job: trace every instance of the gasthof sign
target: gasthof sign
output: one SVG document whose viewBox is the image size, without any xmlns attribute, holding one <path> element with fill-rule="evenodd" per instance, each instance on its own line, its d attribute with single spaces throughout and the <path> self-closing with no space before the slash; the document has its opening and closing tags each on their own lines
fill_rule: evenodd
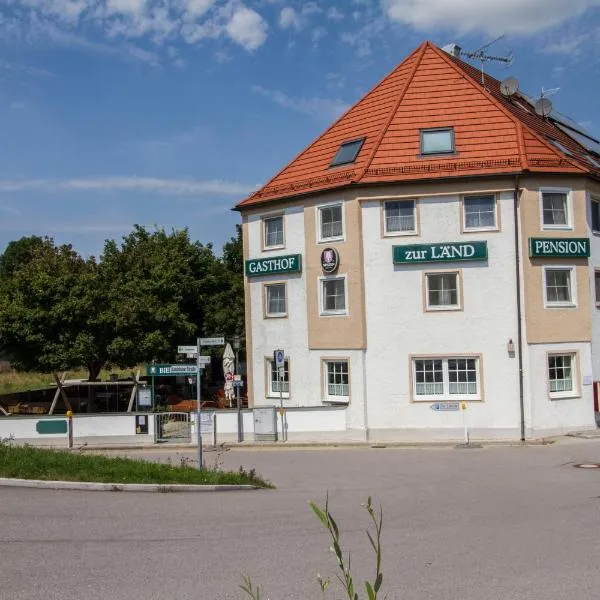
<svg viewBox="0 0 600 600">
<path fill-rule="evenodd" d="M 245 272 L 247 277 L 254 277 L 277 274 L 290 273 L 300 273 L 302 269 L 302 254 L 273 257 L 261 259 L 245 260 Z"/>
<path fill-rule="evenodd" d="M 567 258 L 588 258 L 590 255 L 590 242 L 589 238 L 529 238 L 529 245 L 530 257 Z"/>
<path fill-rule="evenodd" d="M 488 258 L 487 241 L 478 241 L 476 242 L 456 242 L 432 244 L 420 244 L 393 246 L 393 260 L 394 264 L 430 263 L 437 262 L 481 261 Z"/>
</svg>

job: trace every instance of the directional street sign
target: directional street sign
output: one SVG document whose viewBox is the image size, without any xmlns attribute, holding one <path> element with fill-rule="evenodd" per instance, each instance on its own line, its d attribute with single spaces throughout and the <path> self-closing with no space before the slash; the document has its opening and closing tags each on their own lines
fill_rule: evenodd
<svg viewBox="0 0 600 600">
<path fill-rule="evenodd" d="M 184 346 L 178 346 L 178 353 L 181 354 L 196 354 L 197 352 L 197 347 L 192 345 L 186 346 L 188 345 Z"/>
<path fill-rule="evenodd" d="M 203 346 L 220 346 L 225 345 L 225 341 L 224 337 L 212 337 L 208 338 L 200 338 L 200 345 Z"/>
<path fill-rule="evenodd" d="M 198 360 L 199 364 L 203 365 L 207 365 L 211 364 L 211 356 L 207 356 L 201 355 L 198 358 Z"/>
<path fill-rule="evenodd" d="M 458 411 L 460 407 L 459 401 L 447 401 L 445 402 L 438 402 L 434 403 L 429 407 L 433 410 L 437 412 Z"/>
<path fill-rule="evenodd" d="M 233 387 L 236 388 L 240 388 L 244 386 L 244 382 L 240 380 L 234 380 L 232 383 Z"/>
<path fill-rule="evenodd" d="M 156 364 L 152 365 L 147 365 L 146 370 L 147 376 L 162 377 L 160 376 L 196 375 L 198 372 L 198 367 L 194 364 Z"/>
</svg>

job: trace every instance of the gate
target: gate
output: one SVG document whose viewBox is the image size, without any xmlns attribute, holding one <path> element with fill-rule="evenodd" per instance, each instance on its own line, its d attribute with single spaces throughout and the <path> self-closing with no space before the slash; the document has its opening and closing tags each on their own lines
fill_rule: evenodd
<svg viewBox="0 0 600 600">
<path fill-rule="evenodd" d="M 168 412 L 166 413 L 157 413 L 155 416 L 155 432 L 156 442 L 177 442 L 182 443 L 191 442 L 191 426 L 189 413 L 179 412 Z"/>
</svg>

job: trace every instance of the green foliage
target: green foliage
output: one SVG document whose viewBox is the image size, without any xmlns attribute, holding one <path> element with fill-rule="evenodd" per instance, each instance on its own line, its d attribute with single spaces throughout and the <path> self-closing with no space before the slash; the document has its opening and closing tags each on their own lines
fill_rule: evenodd
<svg viewBox="0 0 600 600">
<path fill-rule="evenodd" d="M 355 587 L 351 566 L 350 553 L 344 554 L 339 527 L 329 509 L 329 500 L 327 495 L 324 507 L 319 506 L 313 502 L 309 502 L 311 509 L 326 529 L 330 537 L 331 545 L 330 549 L 335 556 L 341 575 L 336 576 L 340 583 L 348 600 L 359 600 L 359 594 Z M 383 521 L 383 516 L 381 507 L 378 514 L 373 506 L 370 495 L 364 507 L 368 514 L 371 522 L 372 531 L 367 530 L 366 534 L 375 555 L 375 576 L 373 581 L 365 581 L 366 600 L 377 600 L 383 582 L 381 537 Z M 244 576 L 244 582 L 240 587 L 251 600 L 260 600 L 260 587 L 254 588 L 252 580 L 249 576 Z M 317 579 L 321 592 L 325 594 L 330 585 L 330 581 L 318 574 Z"/>
<path fill-rule="evenodd" d="M 273 488 L 272 484 L 264 480 L 253 472 L 238 472 L 207 469 L 200 471 L 182 462 L 181 467 L 119 457 L 111 457 L 19 446 L 0 441 L 0 477 L 30 479 L 70 481 L 85 481 L 122 484 L 126 483 L 182 484 L 233 485 L 249 485 L 260 487 Z"/>
<path fill-rule="evenodd" d="M 190 342 L 200 334 L 232 336 L 243 333 L 244 322 L 243 265 L 241 231 L 225 245 L 222 259 L 215 257 L 211 246 L 191 241 L 187 230 L 167 232 L 163 229 L 149 231 L 138 225 L 118 245 L 114 240 L 107 241 L 100 259 L 84 259 L 69 245 L 56 246 L 51 238 L 29 237 L 10 243 L 0 260 L 0 350 L 6 353 L 17 368 L 47 372 L 84 366 L 88 369 L 90 381 L 94 381 L 106 363 L 125 368 L 153 360 L 174 361 L 177 344 Z"/>
</svg>

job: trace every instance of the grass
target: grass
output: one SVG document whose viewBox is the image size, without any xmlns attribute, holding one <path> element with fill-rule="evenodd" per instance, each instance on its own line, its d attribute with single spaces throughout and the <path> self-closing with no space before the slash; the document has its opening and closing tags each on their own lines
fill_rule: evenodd
<svg viewBox="0 0 600 600">
<path fill-rule="evenodd" d="M 8 370 L 4 372 L 0 372 L 0 395 L 43 389 L 47 389 L 55 386 L 54 376 L 50 373 L 30 372 L 20 372 L 12 370 Z M 137 367 L 133 369 L 119 369 L 103 370 L 98 378 L 104 381 L 108 381 L 110 374 L 117 374 L 119 378 L 126 378 L 131 377 L 132 372 L 137 372 Z M 80 369 L 67 371 L 65 379 L 87 379 L 88 375 L 87 369 Z M 59 377 L 62 377 L 63 372 L 59 372 Z M 141 372 L 145 375 L 145 369 Z"/>
<path fill-rule="evenodd" d="M 98 482 L 119 484 L 130 483 L 163 484 L 250 485 L 265 488 L 275 487 L 257 475 L 254 470 L 246 471 L 241 467 L 238 472 L 213 469 L 205 469 L 201 471 L 186 465 L 176 466 L 126 458 L 91 455 L 23 446 L 0 442 L 0 477 L 11 478 L 49 480 Z"/>
</svg>

